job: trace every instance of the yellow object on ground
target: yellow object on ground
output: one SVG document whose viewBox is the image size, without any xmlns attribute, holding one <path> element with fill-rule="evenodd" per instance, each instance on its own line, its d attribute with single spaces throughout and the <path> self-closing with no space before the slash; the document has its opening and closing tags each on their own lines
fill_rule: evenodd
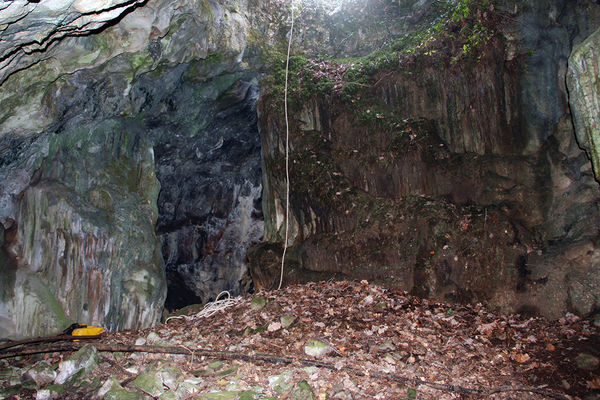
<svg viewBox="0 0 600 400">
<path fill-rule="evenodd" d="M 92 336 L 101 334 L 104 330 L 104 328 L 100 327 L 87 326 L 82 328 L 74 329 L 71 334 L 73 336 Z"/>
</svg>

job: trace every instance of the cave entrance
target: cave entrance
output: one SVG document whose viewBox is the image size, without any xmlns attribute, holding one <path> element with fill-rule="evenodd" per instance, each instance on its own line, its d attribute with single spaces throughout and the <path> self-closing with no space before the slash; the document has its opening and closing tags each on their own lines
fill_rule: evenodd
<svg viewBox="0 0 600 400">
<path fill-rule="evenodd" d="M 261 240 L 263 235 L 261 167 L 261 149 L 257 123 L 258 80 L 252 75 L 239 73 L 225 74 L 203 80 L 190 78 L 194 65 L 179 73 L 175 92 L 160 96 L 170 113 L 159 118 L 149 117 L 145 124 L 154 132 L 156 172 L 161 185 L 158 204 L 157 234 L 160 238 L 166 271 L 168 289 L 165 308 L 170 311 L 190 305 L 212 301 L 221 291 L 226 290 L 234 296 L 249 292 L 253 287 L 245 260 L 247 248 Z M 137 89 L 149 92 L 160 86 L 148 76 L 148 82 L 140 82 Z"/>
</svg>

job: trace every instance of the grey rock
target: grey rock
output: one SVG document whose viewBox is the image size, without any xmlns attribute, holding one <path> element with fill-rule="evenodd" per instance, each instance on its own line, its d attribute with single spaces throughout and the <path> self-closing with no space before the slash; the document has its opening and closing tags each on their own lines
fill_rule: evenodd
<svg viewBox="0 0 600 400">
<path fill-rule="evenodd" d="M 306 380 L 301 380 L 303 381 L 298 382 L 292 392 L 290 398 L 294 400 L 317 400 L 313 390 L 309 384 Z"/>
<path fill-rule="evenodd" d="M 36 183 L 21 191 L 12 240 L 4 245 L 8 255 L 9 271 L 14 271 L 13 288 L 14 297 L 3 303 L 16 332 L 21 335 L 42 335 L 61 331 L 72 322 L 66 315 L 82 323 L 96 323 L 108 329 L 117 329 L 148 326 L 159 320 L 166 292 L 165 275 L 154 225 L 157 215 L 155 204 L 159 188 L 154 172 L 154 161 L 148 142 L 129 134 L 113 136 L 113 130 L 119 126 L 111 120 L 94 126 L 89 132 L 78 127 L 53 137 L 44 136 L 48 151 L 39 153 L 33 147 L 26 151 L 37 167 Z M 76 275 L 82 287 L 77 286 L 77 295 L 71 295 Z M 4 168 L 12 169 L 20 167 L 16 164 Z M 120 147 L 126 141 L 130 146 Z"/>
<path fill-rule="evenodd" d="M 40 362 L 35 365 L 31 368 L 25 372 L 24 376 L 26 379 L 30 379 L 34 381 L 37 385 L 41 387 L 46 385 L 54 381 L 57 376 L 57 372 L 53 368 L 51 365 L 45 362 Z"/>
<path fill-rule="evenodd" d="M 167 391 L 166 391 L 157 398 L 160 400 L 179 400 L 180 398 L 177 394 L 176 392 L 169 390 Z"/>
<path fill-rule="evenodd" d="M 144 373 L 139 375 L 131 382 L 131 386 L 139 389 L 145 393 L 153 397 L 157 397 L 164 393 L 163 383 L 158 375 L 152 374 Z"/>
<path fill-rule="evenodd" d="M 304 351 L 307 355 L 318 358 L 328 354 L 335 350 L 329 345 L 320 341 L 313 339 L 307 341 L 304 347 Z"/>
<path fill-rule="evenodd" d="M 255 104 L 257 96 L 256 83 L 238 74 L 224 74 L 223 76 L 203 83 L 191 84 L 185 80 L 179 83 L 179 92 L 173 94 L 174 110 L 181 122 L 174 127 L 157 122 L 156 133 L 157 176 L 163 186 L 158 201 L 160 217 L 157 225 L 169 283 L 169 295 L 166 306 L 170 309 L 177 309 L 192 303 L 204 303 L 214 300 L 221 291 L 227 290 L 234 296 L 247 292 L 251 285 L 245 258 L 246 248 L 262 239 L 263 230 L 259 200 L 261 196 L 259 135 L 257 130 Z M 172 113 L 164 118 L 174 118 Z M 197 109 L 206 110 L 198 114 Z"/>
<path fill-rule="evenodd" d="M 151 344 L 155 344 L 161 341 L 162 339 L 160 335 L 158 333 L 154 332 L 151 332 L 147 335 L 145 343 Z"/>
<path fill-rule="evenodd" d="M 155 373 L 160 379 L 163 385 L 172 390 L 176 390 L 180 382 L 184 381 L 184 374 L 182 370 L 176 367 L 163 365 L 156 369 Z"/>
<path fill-rule="evenodd" d="M 115 378 L 111 378 L 106 381 L 98 391 L 96 394 L 96 397 L 109 400 L 143 400 L 145 399 L 144 395 L 139 392 L 135 391 L 129 391 L 123 388 L 120 384 Z"/>
<path fill-rule="evenodd" d="M 36 400 L 48 400 L 59 399 L 64 392 L 65 392 L 65 388 L 61 385 L 48 385 L 42 389 L 41 389 L 36 392 Z"/>
<path fill-rule="evenodd" d="M 97 349 L 91 345 L 87 344 L 71 355 L 67 360 L 63 361 L 59 364 L 58 373 L 54 381 L 57 385 L 62 385 L 79 372 L 88 373 L 96 367 L 97 363 L 96 357 L 97 355 Z"/>
<path fill-rule="evenodd" d="M 83 35 L 98 30 L 114 21 L 136 8 L 140 1 L 109 0 L 90 2 L 72 0 L 62 1 L 51 0 L 42 3 L 30 2 L 11 2 L 0 8 L 0 24 L 3 28 L 0 38 L 0 56 L 2 60 L 0 67 L 0 84 L 14 72 L 32 65 L 42 57 L 43 51 L 51 47 L 53 43 L 67 36 Z M 69 18 L 64 17 L 69 14 Z"/>
<path fill-rule="evenodd" d="M 262 297 L 255 297 L 250 303 L 250 308 L 253 310 L 260 310 L 264 308 L 267 303 L 267 302 L 266 298 Z"/>
<path fill-rule="evenodd" d="M 363 113 L 392 109 L 399 120 L 400 126 L 413 118 L 421 121 L 420 132 L 411 140 L 407 136 L 408 129 L 392 140 L 381 135 L 376 122 L 361 128 L 356 125 L 359 93 L 354 94 L 354 105 L 317 95 L 293 106 L 292 155 L 296 170 L 289 221 L 290 237 L 287 284 L 307 279 L 356 278 L 397 286 L 422 297 L 437 296 L 452 300 L 480 301 L 508 312 L 525 312 L 555 317 L 573 309 L 583 316 L 597 307 L 600 290 L 596 250 L 573 257 L 569 253 L 596 240 L 600 224 L 598 184 L 586 154 L 579 147 L 573 129 L 564 79 L 567 73 L 567 59 L 574 45 L 600 26 L 600 9 L 585 2 L 572 3 L 563 1 L 517 2 L 524 7 L 499 6 L 514 22 L 500 26 L 503 49 L 488 60 L 460 69 L 418 66 L 417 72 L 401 67 L 379 82 L 372 93 L 377 100 L 365 105 Z M 283 165 L 285 121 L 273 107 L 278 99 L 266 95 L 259 104 L 259 128 L 263 138 L 265 242 L 248 251 L 252 276 L 257 287 L 277 288 L 285 224 L 281 223 L 286 194 L 284 174 L 278 173 Z M 462 259 L 458 250 L 471 245 L 454 241 L 471 233 L 469 226 L 480 231 L 467 242 L 479 244 L 472 254 Z M 598 75 L 592 67 L 586 87 L 590 89 Z M 371 256 L 348 250 L 370 248 Z M 587 110 L 597 116 L 598 110 L 588 104 Z M 461 219 L 469 214 L 470 222 L 461 226 Z M 439 248 L 429 248 L 440 239 Z"/>
<path fill-rule="evenodd" d="M 569 58 L 569 67 L 567 75 L 567 85 L 569 89 L 569 101 L 579 145 L 583 146 L 592 162 L 596 179 L 600 181 L 600 133 L 600 117 L 598 111 L 600 107 L 600 94 L 598 90 L 600 83 L 600 44 L 600 29 L 598 29 L 583 42 L 574 48 Z"/>
<path fill-rule="evenodd" d="M 139 8 L 136 2 L 95 2 L 102 12 L 93 11 L 85 18 L 93 30 L 127 14 L 119 23 L 95 35 L 81 36 L 77 28 L 60 41 L 48 36 L 50 46 L 43 52 L 34 52 L 19 65 L 36 64 L 16 74 L 10 74 L 10 66 L 0 72 L 10 75 L 0 86 L 0 179 L 0 221 L 3 229 L 18 230 L 20 236 L 2 245 L 0 281 L 0 334 L 25 336 L 58 332 L 73 321 L 98 324 L 110 329 L 145 328 L 158 321 L 166 296 L 165 271 L 158 240 L 163 244 L 173 293 L 183 292 L 198 302 L 207 302 L 226 287 L 238 295 L 251 287 L 244 259 L 246 248 L 261 238 L 260 197 L 260 151 L 254 107 L 258 91 L 254 73 L 239 72 L 249 26 L 244 14 L 245 1 L 236 12 L 219 2 L 205 2 L 206 8 L 188 4 L 174 8 L 169 1 L 158 1 Z M 9 37 L 31 38 L 46 6 L 28 3 L 29 13 L 1 33 L 3 46 Z M 64 34 L 62 23 L 80 23 L 80 2 L 64 2 L 42 25 L 49 29 L 56 24 Z M 23 213 L 32 208 L 39 210 L 40 227 L 29 226 Z M 19 241 L 24 233 L 48 237 L 30 248 Z M 48 280 L 62 258 L 67 270 L 58 282 Z M 161 152 L 177 135 L 177 158 Z M 157 200 L 160 189 L 156 176 L 162 181 L 166 201 Z M 0 19 L 18 9 L 12 6 L 0 10 Z M 62 257 L 59 249 L 64 241 L 72 245 Z M 62 293 L 73 283 L 78 296 Z M 67 279 L 81 275 L 81 288 Z M 211 210 L 213 201 L 223 205 L 221 210 Z M 204 154 L 204 164 L 197 166 L 198 154 Z M 179 204 L 183 207 L 170 213 L 171 204 Z M 198 190 L 219 184 L 220 190 Z M 178 305 L 181 300 L 176 294 L 170 305 Z M 188 232 L 193 231 L 197 239 L 190 242 Z M 94 265 L 85 267 L 78 257 Z M 154 228 L 161 214 L 157 236 Z M 219 137 L 223 137 L 222 146 L 216 146 Z M 110 16 L 104 7 L 111 3 Z M 191 37 L 197 45 L 187 46 Z M 50 60 L 37 62 L 41 55 Z M 208 175 L 222 171 L 221 177 Z M 33 313 L 44 318 L 29 318 Z M 27 260 L 27 267 L 17 259 Z"/>
<path fill-rule="evenodd" d="M 291 391 L 294 386 L 294 382 L 292 381 L 293 375 L 292 371 L 287 370 L 280 374 L 271 376 L 268 377 L 269 385 L 276 394 L 280 396 Z"/>
<path fill-rule="evenodd" d="M 286 8 L 274 8 L 271 1 L 178 3 L 162 0 L 149 2 L 109 0 L 93 2 L 48 0 L 43 2 L 5 2 L 0 8 L 0 220 L 0 336 L 46 334 L 63 329 L 73 319 L 114 329 L 147 327 L 157 322 L 169 287 L 168 309 L 179 308 L 190 303 L 205 303 L 227 288 L 235 295 L 248 291 L 252 284 L 246 260 L 249 249 L 264 238 L 263 265 L 254 257 L 253 280 L 257 286 L 270 287 L 277 256 L 282 238 L 282 180 L 274 167 L 281 158 L 283 125 L 261 104 L 261 121 L 257 121 L 258 82 L 270 50 L 285 42 L 290 20 Z M 596 264 L 587 269 L 580 259 L 567 257 L 569 272 L 547 256 L 534 266 L 532 248 L 560 257 L 575 244 L 597 236 L 599 223 L 597 185 L 591 165 L 574 138 L 563 82 L 573 44 L 592 49 L 586 38 L 598 27 L 600 12 L 592 2 L 545 1 L 498 5 L 515 23 L 501 27 L 507 54 L 471 70 L 424 68 L 419 79 L 382 80 L 375 95 L 408 119 L 427 118 L 435 152 L 417 151 L 393 159 L 396 164 L 383 168 L 348 158 L 331 164 L 343 178 L 339 193 L 355 190 L 391 204 L 409 196 L 429 196 L 449 219 L 458 208 L 464 215 L 484 214 L 481 233 L 469 238 L 494 259 L 454 259 L 455 254 L 428 258 L 425 242 L 433 243 L 461 227 L 448 220 L 441 223 L 423 214 L 414 215 L 415 243 L 403 243 L 400 258 L 395 248 L 376 248 L 377 259 L 350 259 L 347 243 L 336 247 L 328 239 L 356 229 L 358 217 L 347 207 L 334 210 L 303 190 L 292 198 L 290 262 L 312 278 L 340 274 L 352 278 L 355 271 L 372 270 L 374 279 L 392 279 L 418 294 L 475 298 L 506 310 L 535 309 L 543 313 L 564 313 L 571 305 L 581 314 L 598 305 L 598 288 Z M 397 2 L 374 0 L 359 7 L 353 1 L 334 10 L 328 3 L 314 7 L 301 17 L 309 21 L 296 36 L 297 45 L 311 55 L 362 55 L 437 18 L 435 1 Z M 329 114 L 336 108 L 320 99 L 293 110 L 303 133 L 343 139 L 336 149 L 348 153 L 365 137 L 343 116 Z M 593 134 L 582 133 L 595 106 L 579 104 L 571 86 L 573 119 L 582 144 L 594 160 Z M 370 219 L 371 234 L 361 238 L 353 245 L 382 244 L 389 230 Z M 588 89 L 597 73 L 576 72 L 571 82 Z M 597 56 L 575 50 L 569 68 L 582 65 Z M 334 181 L 310 181 L 307 187 L 328 186 Z M 273 17 L 282 24 L 265 24 Z M 318 149 L 325 154 L 328 141 Z M 502 222 L 491 224 L 488 215 Z M 71 277 L 80 276 L 80 286 Z"/>
<path fill-rule="evenodd" d="M 9 386 L 13 386 L 21 383 L 22 371 L 15 367 L 9 367 L 7 368 L 0 369 L 0 379 L 4 382 Z"/>
<path fill-rule="evenodd" d="M 128 391 L 121 387 L 117 384 L 113 385 L 109 391 L 105 394 L 104 399 L 109 400 L 144 400 L 144 396 L 141 393 L 132 391 Z"/>
<path fill-rule="evenodd" d="M 293 315 L 284 315 L 280 317 L 281 326 L 285 329 L 289 327 L 296 321 L 296 317 Z"/>
<path fill-rule="evenodd" d="M 199 386 L 195 386 L 202 381 L 194 382 L 185 381 L 178 385 L 178 387 L 175 392 L 179 398 L 182 398 L 190 395 L 194 393 L 198 390 Z"/>
</svg>

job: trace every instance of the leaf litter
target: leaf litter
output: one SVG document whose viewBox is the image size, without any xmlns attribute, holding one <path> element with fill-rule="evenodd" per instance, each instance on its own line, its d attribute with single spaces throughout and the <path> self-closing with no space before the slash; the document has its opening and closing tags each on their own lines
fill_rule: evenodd
<svg viewBox="0 0 600 400">
<path fill-rule="evenodd" d="M 101 384 L 114 377 L 126 390 L 138 390 L 130 384 L 142 373 L 165 374 L 165 367 L 177 369 L 179 376 L 164 384 L 167 391 L 191 382 L 193 389 L 173 398 L 228 398 L 210 396 L 215 393 L 233 393 L 235 398 L 394 399 L 598 399 L 600 394 L 600 369 L 598 365 L 582 368 L 576 360 L 583 353 L 596 360 L 600 355 L 599 329 L 592 321 L 569 314 L 557 321 L 491 312 L 481 305 L 467 305 L 443 303 L 411 296 L 404 292 L 388 290 L 366 282 L 328 281 L 291 286 L 277 291 L 261 292 L 237 300 L 235 305 L 202 318 L 192 315 L 141 331 L 126 331 L 104 334 L 99 342 L 122 345 L 147 344 L 182 347 L 189 350 L 190 354 L 104 353 L 93 374 Z M 1 367 L 26 369 L 40 362 L 40 356 L 3 359 Z M 98 398 L 98 389 L 91 385 L 72 391 L 70 398 Z M 67 357 L 63 352 L 44 355 L 42 362 L 54 364 Z M 317 344 L 326 346 L 327 351 L 306 353 L 306 349 Z M 304 398 L 296 393 L 301 387 L 310 389 Z M 32 392 L 26 390 L 11 398 L 20 399 Z M 220 352 L 211 357 L 197 349 Z M 265 307 L 251 306 L 263 302 Z"/>
</svg>

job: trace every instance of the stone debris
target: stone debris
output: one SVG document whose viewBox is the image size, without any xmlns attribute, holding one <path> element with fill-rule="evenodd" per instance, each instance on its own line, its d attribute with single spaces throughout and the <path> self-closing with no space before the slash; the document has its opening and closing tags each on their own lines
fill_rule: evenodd
<svg viewBox="0 0 600 400">
<path fill-rule="evenodd" d="M 96 365 L 97 359 L 97 352 L 96 348 L 90 345 L 86 345 L 73 354 L 65 361 L 60 363 L 58 369 L 58 373 L 54 381 L 55 384 L 63 385 L 67 381 L 76 374 L 81 371 L 85 374 L 93 370 Z"/>
</svg>

